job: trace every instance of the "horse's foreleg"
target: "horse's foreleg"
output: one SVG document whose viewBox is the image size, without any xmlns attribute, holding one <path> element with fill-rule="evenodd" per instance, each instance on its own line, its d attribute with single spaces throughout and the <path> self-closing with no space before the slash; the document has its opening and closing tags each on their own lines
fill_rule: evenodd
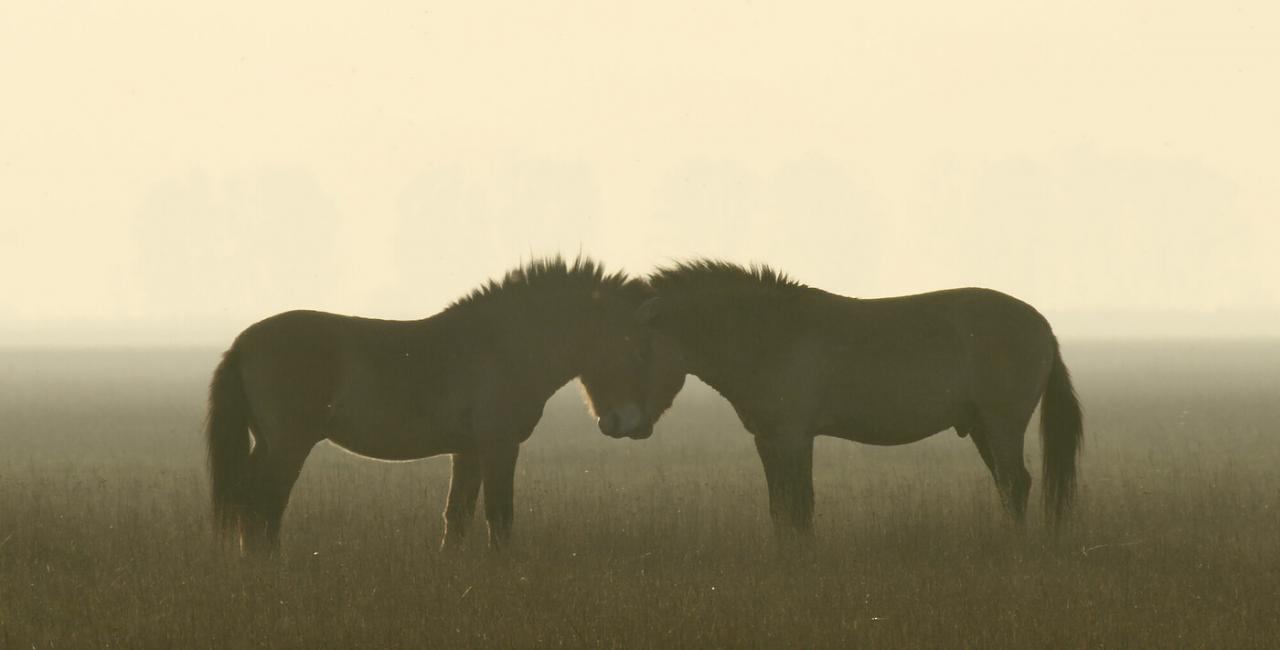
<svg viewBox="0 0 1280 650">
<path fill-rule="evenodd" d="M 444 513 L 446 528 L 441 548 L 446 549 L 457 548 L 461 544 L 474 515 L 475 507 L 482 481 L 481 466 L 479 453 L 475 451 L 452 454 L 452 475 L 447 503 Z"/>
<path fill-rule="evenodd" d="M 813 437 L 808 435 L 788 436 L 769 436 L 755 435 L 756 446 L 764 468 L 769 491 L 770 511 L 776 533 L 783 539 L 811 533 L 813 516 L 813 491 L 812 468 Z"/>
<path fill-rule="evenodd" d="M 479 457 L 483 486 L 485 512 L 488 526 L 490 547 L 495 549 L 504 546 L 509 539 L 513 516 L 513 492 L 514 472 L 519 449 L 518 443 L 511 441 L 486 445 L 480 452 Z"/>
</svg>

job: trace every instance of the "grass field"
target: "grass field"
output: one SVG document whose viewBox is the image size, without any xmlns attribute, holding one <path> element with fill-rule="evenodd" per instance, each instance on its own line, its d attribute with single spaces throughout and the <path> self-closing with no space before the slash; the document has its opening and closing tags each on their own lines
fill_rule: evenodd
<svg viewBox="0 0 1280 650">
<path fill-rule="evenodd" d="M 762 473 L 751 442 L 725 402 L 702 386 L 691 384 L 648 442 L 614 441 L 597 434 L 570 385 L 557 396 L 522 454 L 517 476 L 515 544 L 503 554 L 487 553 L 480 534 L 463 554 L 437 554 L 449 465 L 447 458 L 400 464 L 374 463 L 322 444 L 308 463 L 286 514 L 283 559 L 275 566 L 247 566 L 219 552 L 211 536 L 200 432 L 205 387 L 216 350 L 0 350 L 0 648 L 605 646 L 886 647 L 1275 647 L 1280 621 L 1280 342 L 1068 342 L 1063 349 L 1087 413 L 1081 496 L 1072 529 L 1050 541 L 1037 514 L 1021 534 L 1003 522 L 993 485 L 970 442 L 947 432 L 915 445 L 881 449 L 821 438 L 816 450 L 817 532 L 812 548 L 797 557 L 779 557 L 769 533 Z M 1026 455 L 1038 488 L 1039 444 L 1032 433 Z"/>
</svg>

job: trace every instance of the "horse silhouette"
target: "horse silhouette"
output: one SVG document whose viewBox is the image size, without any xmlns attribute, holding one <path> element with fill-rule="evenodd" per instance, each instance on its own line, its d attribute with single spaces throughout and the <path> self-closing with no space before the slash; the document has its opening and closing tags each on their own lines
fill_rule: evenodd
<svg viewBox="0 0 1280 650">
<path fill-rule="evenodd" d="M 446 508 L 443 548 L 462 542 L 482 488 L 491 547 L 505 544 L 512 524 L 513 478 L 520 443 L 530 436 L 550 395 L 576 376 L 583 380 L 589 407 L 598 415 L 601 432 L 618 437 L 645 438 L 680 386 L 651 391 L 650 333 L 636 312 L 652 292 L 646 283 L 619 273 L 607 275 L 597 262 L 581 258 L 570 264 L 558 258 L 535 261 L 487 283 L 434 316 L 414 321 L 377 320 L 310 311 L 289 311 L 255 323 L 238 336 L 216 369 L 211 382 L 206 430 L 215 526 L 245 554 L 270 554 L 278 548 L 282 517 L 292 488 L 312 447 L 324 439 L 359 455 L 382 460 L 407 460 L 452 453 L 452 478 Z"/>
<path fill-rule="evenodd" d="M 967 288 L 880 299 L 853 299 L 805 286 L 766 266 L 744 267 L 720 261 L 696 260 L 658 270 L 648 277 L 657 294 L 641 307 L 642 317 L 655 328 L 653 344 L 664 352 L 655 358 L 654 385 L 677 386 L 669 376 L 694 374 L 730 401 L 747 431 L 752 433 L 764 469 L 774 527 L 783 538 L 810 531 L 813 515 L 812 457 L 814 436 L 826 435 L 874 445 L 896 445 L 915 442 L 949 428 L 971 439 L 993 477 L 1004 507 L 1015 520 L 1023 520 L 1031 482 L 1023 457 L 1024 432 L 1040 400 L 1045 508 L 1056 523 L 1066 515 L 1074 495 L 1076 459 L 1082 436 L 1081 409 L 1049 324 L 1034 308 L 1010 296 L 989 289 Z"/>
</svg>

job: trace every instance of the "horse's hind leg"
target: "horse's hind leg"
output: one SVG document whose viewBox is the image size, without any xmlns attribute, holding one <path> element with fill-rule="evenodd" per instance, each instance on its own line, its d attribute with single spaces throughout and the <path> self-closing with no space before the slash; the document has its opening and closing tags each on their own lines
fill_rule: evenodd
<svg viewBox="0 0 1280 650">
<path fill-rule="evenodd" d="M 269 555 L 278 551 L 282 518 L 293 486 L 314 443 L 291 440 L 278 441 L 273 439 L 272 444 L 260 444 L 255 447 L 250 457 L 249 501 L 242 542 L 243 550 L 250 555 Z"/>
<path fill-rule="evenodd" d="M 974 428 L 971 436 L 978 450 L 994 479 L 1004 508 L 1016 522 L 1021 523 L 1024 519 L 1031 481 L 1023 455 L 1025 430 L 1031 414 L 1017 417 L 1005 417 L 982 415 L 981 420 Z"/>
<path fill-rule="evenodd" d="M 778 538 L 784 540 L 806 535 L 811 532 L 814 507 L 812 469 L 813 437 L 808 435 L 769 436 L 755 435 L 755 443 L 765 471 L 770 503 L 770 512 Z"/>
<path fill-rule="evenodd" d="M 969 429 L 968 432 L 973 443 L 985 465 L 994 478 L 996 472 L 994 460 L 987 437 L 985 430 L 980 427 L 976 426 Z"/>
<path fill-rule="evenodd" d="M 452 454 L 452 475 L 446 508 L 444 514 L 446 528 L 441 549 L 450 549 L 460 546 L 470 524 L 474 517 L 474 512 L 482 481 L 481 465 L 479 453 L 475 451 Z"/>
</svg>

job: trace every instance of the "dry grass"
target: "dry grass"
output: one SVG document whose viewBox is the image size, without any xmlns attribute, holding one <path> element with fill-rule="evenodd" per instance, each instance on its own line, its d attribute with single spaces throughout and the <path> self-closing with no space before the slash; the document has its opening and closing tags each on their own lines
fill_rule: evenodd
<svg viewBox="0 0 1280 650">
<path fill-rule="evenodd" d="M 1082 494 L 1074 527 L 1059 540 L 1048 540 L 1037 520 L 1022 534 L 1003 523 L 989 479 L 970 443 L 948 433 L 905 448 L 876 448 L 823 439 L 817 449 L 818 535 L 811 549 L 795 557 L 778 556 L 768 534 L 762 475 L 750 441 L 723 402 L 695 386 L 686 392 L 650 442 L 617 442 L 594 433 L 571 388 L 559 396 L 523 453 L 517 479 L 516 545 L 496 556 L 478 544 L 458 555 L 436 553 L 449 463 L 379 464 L 320 447 L 307 466 L 286 518 L 285 556 L 279 566 L 247 566 L 218 554 L 209 529 L 200 439 L 203 389 L 215 351 L 0 351 L 0 647 L 308 647 L 590 646 L 1235 647 L 1270 646 L 1280 630 L 1280 476 L 1280 345 L 1273 343 L 1077 343 L 1064 349 L 1088 413 Z M 1033 474 L 1038 471 L 1039 447 L 1027 450 Z"/>
</svg>

